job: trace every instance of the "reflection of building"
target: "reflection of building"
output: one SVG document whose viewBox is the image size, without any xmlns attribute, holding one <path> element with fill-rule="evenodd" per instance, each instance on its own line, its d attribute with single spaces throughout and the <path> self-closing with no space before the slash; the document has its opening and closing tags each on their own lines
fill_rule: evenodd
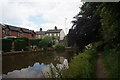
<svg viewBox="0 0 120 80">
<path fill-rule="evenodd" d="M 36 32 L 37 37 L 36 35 L 37 38 L 43 38 L 45 35 L 52 36 L 50 37 L 54 36 L 57 41 L 60 41 L 64 39 L 65 34 L 63 30 L 61 29 L 57 29 L 56 25 L 55 28 L 56 29 L 50 29 L 46 31 L 42 31 L 42 29 L 39 29 L 41 30 Z"/>
<path fill-rule="evenodd" d="M 35 34 L 34 30 L 31 30 L 24 28 L 17 27 L 9 25 L 4 24 L 0 24 L 0 25 L 2 28 L 2 38 L 13 37 L 11 38 L 15 37 L 13 38 L 20 37 L 25 37 L 31 39 L 35 38 Z"/>
</svg>

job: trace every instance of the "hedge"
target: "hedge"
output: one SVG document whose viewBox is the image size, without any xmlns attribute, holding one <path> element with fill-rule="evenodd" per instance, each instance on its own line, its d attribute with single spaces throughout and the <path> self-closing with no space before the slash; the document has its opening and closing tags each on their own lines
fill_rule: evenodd
<svg viewBox="0 0 120 80">
<path fill-rule="evenodd" d="M 2 39 L 2 51 L 7 52 L 11 51 L 12 47 L 12 40 L 8 39 Z"/>
<path fill-rule="evenodd" d="M 19 37 L 14 40 L 22 40 L 26 42 L 24 44 L 27 46 L 29 46 L 29 39 L 24 37 Z"/>
<path fill-rule="evenodd" d="M 25 50 L 27 46 L 27 44 L 25 40 L 21 40 L 17 39 L 16 41 L 15 39 L 15 51 L 21 51 L 22 49 Z"/>
<path fill-rule="evenodd" d="M 65 48 L 63 44 L 57 44 L 55 47 L 56 52 L 57 51 L 61 51 L 65 50 Z"/>
<path fill-rule="evenodd" d="M 29 42 L 30 45 L 35 46 L 33 45 L 38 46 L 39 46 L 39 42 L 43 39 L 30 39 Z"/>
</svg>

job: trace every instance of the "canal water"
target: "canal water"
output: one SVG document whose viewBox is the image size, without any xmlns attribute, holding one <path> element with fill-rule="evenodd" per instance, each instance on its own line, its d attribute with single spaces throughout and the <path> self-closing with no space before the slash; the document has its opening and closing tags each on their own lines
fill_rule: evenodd
<svg viewBox="0 0 120 80">
<path fill-rule="evenodd" d="M 14 54 L 6 55 L 2 56 L 2 75 L 3 73 L 2 77 L 5 78 L 45 78 L 50 76 L 49 71 L 50 73 L 51 67 L 56 67 L 60 69 L 62 69 L 64 65 L 64 69 L 66 66 L 66 69 L 70 67 L 69 66 L 68 64 L 73 56 L 74 56 L 75 52 L 73 51 L 65 51 L 63 52 L 42 52 L 30 53 Z"/>
</svg>

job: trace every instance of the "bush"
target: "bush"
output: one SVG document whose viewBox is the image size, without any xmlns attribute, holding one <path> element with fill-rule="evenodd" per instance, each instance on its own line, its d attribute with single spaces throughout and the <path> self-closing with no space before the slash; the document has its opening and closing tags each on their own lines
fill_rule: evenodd
<svg viewBox="0 0 120 80">
<path fill-rule="evenodd" d="M 55 47 L 56 52 L 57 51 L 61 51 L 65 50 L 65 48 L 63 44 L 57 44 Z"/>
<path fill-rule="evenodd" d="M 2 39 L 2 51 L 7 52 L 11 51 L 12 47 L 12 40 L 8 39 Z"/>
<path fill-rule="evenodd" d="M 39 43 L 39 48 L 42 48 L 47 49 L 48 45 L 48 44 L 45 40 L 41 40 Z"/>
<path fill-rule="evenodd" d="M 26 41 L 25 40 L 21 40 L 17 39 L 19 40 L 15 40 L 15 51 L 21 51 L 22 49 L 25 50 L 27 46 L 26 43 Z"/>
<path fill-rule="evenodd" d="M 30 45 L 35 46 L 39 46 L 39 42 L 43 39 L 30 39 L 29 42 Z"/>
<path fill-rule="evenodd" d="M 25 45 L 28 46 L 29 46 L 29 39 L 24 37 L 19 37 L 14 40 L 23 40 Z"/>
<path fill-rule="evenodd" d="M 104 50 L 106 51 L 104 51 L 102 56 L 104 65 L 107 75 L 108 78 L 119 78 L 120 74 L 120 62 L 119 64 L 120 58 L 120 49 L 119 51 L 120 48 L 117 49 L 117 46 L 116 48 L 110 49 L 108 48 Z"/>
<path fill-rule="evenodd" d="M 52 38 L 48 36 L 45 36 L 39 43 L 39 47 L 42 48 L 47 49 L 48 47 L 52 47 L 53 43 L 52 42 Z"/>
<path fill-rule="evenodd" d="M 68 78 L 92 78 L 93 76 L 94 74 L 95 76 L 95 64 L 96 66 L 95 62 L 94 58 L 95 60 L 96 51 L 94 49 L 91 49 L 87 50 L 83 53 L 78 54 L 80 55 L 75 56 L 73 60 L 72 59 L 68 70 L 64 71 L 63 73 L 63 77 Z"/>
</svg>

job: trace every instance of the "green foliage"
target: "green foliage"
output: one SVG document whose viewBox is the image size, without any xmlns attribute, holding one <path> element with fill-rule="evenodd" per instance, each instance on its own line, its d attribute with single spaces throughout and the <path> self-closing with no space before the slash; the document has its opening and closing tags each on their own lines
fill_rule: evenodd
<svg viewBox="0 0 120 80">
<path fill-rule="evenodd" d="M 85 51 L 86 52 L 81 53 L 73 58 L 73 59 L 70 64 L 69 69 L 64 72 L 64 77 L 67 78 L 87 78 L 96 77 L 92 75 L 95 75 L 95 57 L 96 53 L 95 49 L 89 49 Z"/>
<path fill-rule="evenodd" d="M 95 42 L 99 40 L 100 36 L 99 29 L 101 26 L 100 22 L 100 18 L 99 14 L 96 14 L 95 16 L 95 12 L 101 3 L 91 3 L 87 2 L 83 4 L 79 13 L 74 17 L 76 20 L 72 21 L 73 25 L 71 29 L 70 28 L 69 33 L 67 37 L 68 37 L 68 44 L 69 46 L 73 46 L 75 45 L 79 47 L 81 49 L 82 49 L 87 45 L 93 42 Z"/>
<path fill-rule="evenodd" d="M 30 39 L 29 41 L 29 45 L 35 46 L 33 45 L 38 46 L 39 46 L 39 42 L 43 39 Z"/>
<path fill-rule="evenodd" d="M 48 45 L 48 47 L 52 47 L 53 44 L 52 37 L 48 36 L 46 36 L 42 39 L 45 40 Z"/>
<path fill-rule="evenodd" d="M 110 47 L 109 46 L 105 46 L 105 51 L 104 51 L 102 56 L 104 64 L 104 65 L 107 75 L 108 78 L 119 78 L 120 74 L 120 62 L 119 64 L 120 58 L 120 49 L 119 51 L 120 47 L 118 47 L 110 49 Z"/>
<path fill-rule="evenodd" d="M 23 40 L 25 45 L 28 46 L 29 46 L 29 39 L 24 37 L 19 37 L 14 40 Z"/>
<path fill-rule="evenodd" d="M 64 51 L 65 50 L 65 46 L 62 44 L 58 44 L 55 46 L 55 50 L 58 51 Z"/>
<path fill-rule="evenodd" d="M 53 44 L 52 39 L 51 37 L 47 36 L 45 36 L 39 43 L 39 47 L 41 48 L 45 48 L 44 49 L 48 47 L 52 47 Z"/>
<path fill-rule="evenodd" d="M 21 51 L 22 49 L 25 50 L 27 46 L 26 43 L 26 41 L 24 40 L 20 40 L 19 39 L 15 40 L 15 44 L 14 42 L 15 47 L 15 51 Z"/>
<path fill-rule="evenodd" d="M 2 39 L 2 50 L 6 52 L 7 52 L 11 51 L 12 47 L 12 40 L 8 39 Z"/>
<path fill-rule="evenodd" d="M 48 47 L 48 43 L 44 40 L 42 39 L 39 43 L 39 47 L 42 48 L 46 49 Z"/>
<path fill-rule="evenodd" d="M 102 28 L 102 32 L 104 40 L 108 41 L 114 39 L 114 38 L 118 38 L 120 33 L 120 25 L 119 27 L 120 21 L 120 17 L 119 19 L 120 15 L 119 11 L 120 12 L 119 6 L 120 8 L 120 4 L 118 3 L 103 3 L 100 8 L 101 12 L 100 10 L 100 15 L 102 19 L 101 20 Z"/>
<path fill-rule="evenodd" d="M 52 38 L 52 44 L 55 45 L 55 37 L 54 36 L 50 37 Z"/>
</svg>

